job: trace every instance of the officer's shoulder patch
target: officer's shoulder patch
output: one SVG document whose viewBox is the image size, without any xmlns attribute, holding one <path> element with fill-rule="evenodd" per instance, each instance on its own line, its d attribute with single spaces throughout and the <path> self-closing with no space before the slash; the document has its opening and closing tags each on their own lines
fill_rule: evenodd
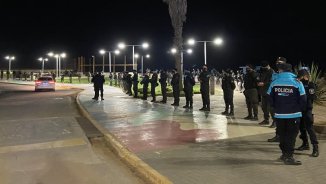
<svg viewBox="0 0 326 184">
<path fill-rule="evenodd" d="M 309 94 L 315 94 L 315 89 L 314 88 L 310 88 L 309 90 Z"/>
</svg>

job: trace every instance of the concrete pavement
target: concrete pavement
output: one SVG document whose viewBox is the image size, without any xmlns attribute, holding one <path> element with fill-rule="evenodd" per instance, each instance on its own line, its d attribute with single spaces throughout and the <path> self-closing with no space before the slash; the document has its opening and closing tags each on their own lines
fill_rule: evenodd
<svg viewBox="0 0 326 184">
<path fill-rule="evenodd" d="M 198 111 L 201 106 L 201 95 L 194 95 L 194 110 L 182 109 L 185 99 L 181 99 L 180 107 L 169 106 L 173 98 L 169 98 L 167 104 L 153 103 L 130 97 L 122 93 L 121 89 L 105 86 L 105 101 L 92 101 L 93 91 L 91 85 L 79 94 L 78 101 L 103 132 L 109 134 L 125 148 L 157 171 L 165 176 L 174 183 L 292 183 L 322 183 L 326 178 L 323 174 L 326 170 L 325 164 L 325 140 L 321 138 L 320 143 L 321 155 L 317 158 L 309 158 L 310 151 L 296 153 L 296 157 L 303 162 L 303 166 L 296 167 L 286 166 L 276 160 L 281 155 L 277 143 L 269 143 L 265 140 L 274 136 L 274 129 L 259 126 L 257 121 L 249 121 L 241 119 L 246 115 L 245 101 L 243 94 L 236 91 L 234 100 L 235 104 L 235 118 L 230 118 L 219 114 L 224 110 L 223 94 L 219 91 L 217 95 L 211 96 L 211 112 L 205 112 Z M 260 109 L 259 116 L 262 121 L 262 113 Z M 298 139 L 297 144 L 302 143 Z"/>
</svg>

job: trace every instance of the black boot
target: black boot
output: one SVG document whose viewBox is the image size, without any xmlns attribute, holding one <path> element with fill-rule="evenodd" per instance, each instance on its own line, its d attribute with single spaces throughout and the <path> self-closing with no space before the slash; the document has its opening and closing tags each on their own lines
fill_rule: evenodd
<svg viewBox="0 0 326 184">
<path fill-rule="evenodd" d="M 187 101 L 185 106 L 182 107 L 184 108 L 189 108 L 189 102 Z"/>
<path fill-rule="evenodd" d="M 309 150 L 310 149 L 309 146 L 308 142 L 306 142 L 304 141 L 300 147 L 296 148 L 296 150 L 301 151 L 305 150 Z"/>
<path fill-rule="evenodd" d="M 314 157 L 318 157 L 319 155 L 319 153 L 318 144 L 314 144 L 313 147 L 313 151 L 311 156 Z"/>
<path fill-rule="evenodd" d="M 284 164 L 287 165 L 302 165 L 301 161 L 299 161 L 294 159 L 293 156 L 286 156 L 284 160 Z"/>
<path fill-rule="evenodd" d="M 191 100 L 189 108 L 192 109 L 193 109 L 193 102 Z"/>
<path fill-rule="evenodd" d="M 225 110 L 225 111 L 220 114 L 224 115 L 228 115 L 228 107 L 226 105 Z"/>
<path fill-rule="evenodd" d="M 273 138 L 269 139 L 268 138 L 268 142 L 279 142 L 280 140 L 279 136 L 277 135 L 276 134 Z"/>
<path fill-rule="evenodd" d="M 229 116 L 234 116 L 234 111 L 232 109 L 228 115 Z"/>
<path fill-rule="evenodd" d="M 254 117 L 251 115 L 246 116 L 244 119 L 246 120 L 250 120 Z"/>
</svg>

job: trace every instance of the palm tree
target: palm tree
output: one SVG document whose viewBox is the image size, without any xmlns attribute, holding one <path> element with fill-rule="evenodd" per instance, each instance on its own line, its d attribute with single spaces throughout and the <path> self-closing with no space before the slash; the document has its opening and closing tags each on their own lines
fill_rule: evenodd
<svg viewBox="0 0 326 184">
<path fill-rule="evenodd" d="M 183 39 L 182 35 L 183 31 L 183 24 L 186 20 L 187 6 L 187 0 L 163 0 L 163 2 L 167 3 L 169 7 L 169 12 L 171 19 L 172 25 L 174 29 L 174 45 L 178 51 L 175 56 L 175 61 L 176 59 L 175 66 L 180 74 L 181 70 L 181 52 L 183 49 Z M 182 88 L 182 84 L 180 79 L 179 82 L 180 88 Z"/>
</svg>

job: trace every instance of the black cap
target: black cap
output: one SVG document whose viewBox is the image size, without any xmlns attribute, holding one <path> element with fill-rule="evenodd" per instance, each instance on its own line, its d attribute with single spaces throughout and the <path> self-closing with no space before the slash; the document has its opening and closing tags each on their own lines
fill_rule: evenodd
<svg viewBox="0 0 326 184">
<path fill-rule="evenodd" d="M 292 72 L 292 65 L 288 63 L 280 63 L 276 65 L 278 69 L 278 70 L 282 70 L 284 72 Z"/>
<path fill-rule="evenodd" d="M 286 63 L 287 61 L 288 60 L 284 57 L 279 57 L 276 59 L 276 63 Z"/>
<path fill-rule="evenodd" d="M 302 77 L 310 74 L 309 73 L 306 69 L 302 69 L 298 71 L 298 77 Z"/>
<path fill-rule="evenodd" d="M 262 68 L 263 67 L 267 67 L 269 64 L 269 62 L 265 60 L 264 59 L 261 63 Z"/>
</svg>

